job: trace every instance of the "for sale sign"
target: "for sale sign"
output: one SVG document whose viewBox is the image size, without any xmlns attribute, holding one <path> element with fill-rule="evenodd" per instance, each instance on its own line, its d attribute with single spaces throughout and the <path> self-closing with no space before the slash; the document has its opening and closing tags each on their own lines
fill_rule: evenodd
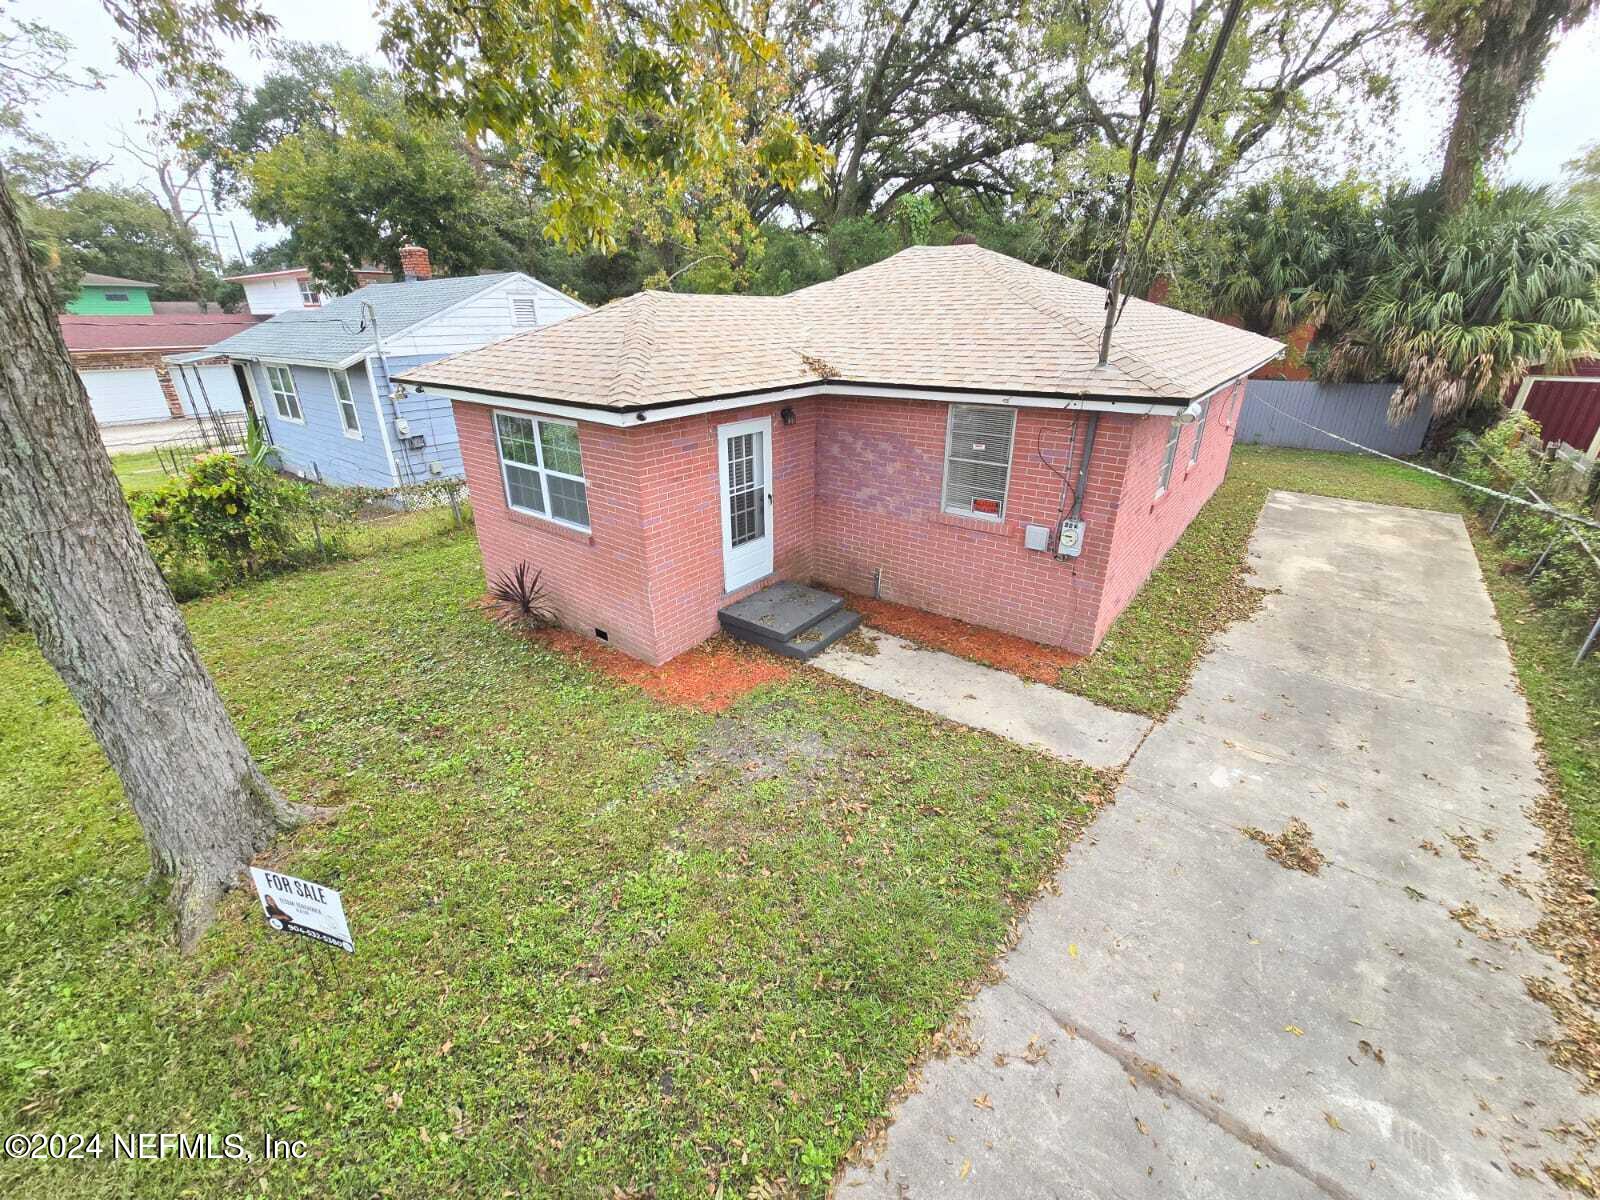
<svg viewBox="0 0 1600 1200">
<path fill-rule="evenodd" d="M 339 892 L 320 884 L 275 872 L 252 867 L 251 874 L 269 926 L 275 930 L 297 934 L 353 952 L 353 942 L 346 920 Z"/>
</svg>

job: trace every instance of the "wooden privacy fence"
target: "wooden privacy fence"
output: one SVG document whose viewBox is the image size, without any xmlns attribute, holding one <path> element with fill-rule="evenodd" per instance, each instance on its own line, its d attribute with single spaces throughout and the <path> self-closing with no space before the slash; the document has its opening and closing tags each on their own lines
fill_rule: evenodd
<svg viewBox="0 0 1600 1200">
<path fill-rule="evenodd" d="M 1354 453 L 1353 447 L 1317 431 L 1321 429 L 1382 453 L 1401 456 L 1420 452 L 1433 414 L 1430 401 L 1397 426 L 1388 423 L 1388 407 L 1394 384 L 1340 384 L 1252 379 L 1247 382 L 1246 397 L 1239 421 L 1237 441 L 1244 443 Z"/>
</svg>

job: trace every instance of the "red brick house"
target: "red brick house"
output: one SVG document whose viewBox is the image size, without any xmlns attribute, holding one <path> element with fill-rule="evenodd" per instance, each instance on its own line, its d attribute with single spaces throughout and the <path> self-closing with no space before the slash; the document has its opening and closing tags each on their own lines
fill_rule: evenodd
<svg viewBox="0 0 1600 1200">
<path fill-rule="evenodd" d="M 1283 350 L 1274 340 L 1139 300 L 1128 303 L 1104 365 L 1097 360 L 1105 291 L 970 245 L 913 248 L 879 264 L 781 298 L 648 293 L 398 375 L 405 387 L 451 399 L 489 577 L 524 560 L 541 570 L 563 623 L 658 665 L 716 633 L 720 609 L 779 580 L 810 581 L 885 598 L 1079 652 L 1090 652 L 1224 476 L 1247 375 Z"/>
</svg>

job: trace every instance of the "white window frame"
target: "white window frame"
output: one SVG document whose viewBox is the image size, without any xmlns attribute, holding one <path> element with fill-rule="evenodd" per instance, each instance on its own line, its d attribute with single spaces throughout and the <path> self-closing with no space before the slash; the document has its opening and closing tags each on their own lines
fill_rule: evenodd
<svg viewBox="0 0 1600 1200">
<path fill-rule="evenodd" d="M 1208 396 L 1200 400 L 1200 412 L 1194 424 L 1194 431 L 1189 462 L 1191 467 L 1197 464 L 1208 420 L 1212 397 Z"/>
<path fill-rule="evenodd" d="M 538 297 L 530 295 L 514 294 L 507 297 L 512 328 L 523 329 L 537 328 L 540 324 L 538 306 Z M 519 304 L 524 304 L 528 305 L 532 315 L 532 320 L 525 322 L 521 321 L 518 316 Z"/>
<path fill-rule="evenodd" d="M 274 400 L 276 415 L 281 419 L 292 423 L 305 424 L 302 406 L 294 380 L 292 370 L 287 364 L 275 363 L 262 363 L 267 378 L 268 388 Z M 281 390 L 278 381 L 273 374 L 280 370 L 287 383 L 287 391 Z"/>
<path fill-rule="evenodd" d="M 544 424 L 567 426 L 578 432 L 578 422 L 569 420 L 508 410 L 493 410 L 491 418 L 495 434 L 497 457 L 501 467 L 503 495 L 508 508 L 512 511 L 566 528 L 585 533 L 592 532 L 592 525 L 582 525 L 554 515 L 551 504 L 547 476 L 553 476 L 578 482 L 584 485 L 586 506 L 588 502 L 588 481 L 585 475 L 576 475 L 545 467 L 540 426 Z M 545 511 L 543 513 L 512 503 L 507 463 L 501 440 L 500 416 L 528 422 L 533 425 L 533 437 L 537 466 L 513 460 L 512 464 L 524 470 L 532 471 L 537 475 Z M 582 449 L 580 436 L 579 452 L 581 465 Z"/>
<path fill-rule="evenodd" d="M 360 424 L 357 407 L 346 372 L 329 369 L 328 373 L 337 411 L 344 436 L 353 440 L 363 440 L 364 436 Z"/>
<path fill-rule="evenodd" d="M 296 283 L 303 307 L 310 308 L 316 308 L 321 307 L 321 295 L 309 277 L 296 277 Z"/>
<path fill-rule="evenodd" d="M 1016 410 L 1005 406 L 974 404 L 953 404 L 948 404 L 946 438 L 946 445 L 942 467 L 940 511 L 945 514 L 1003 525 L 1009 508 L 1009 491 L 1015 448 L 1016 426 Z M 1003 490 L 998 514 L 989 514 L 968 510 L 953 510 L 949 507 L 948 492 L 953 434 L 957 410 L 970 408 L 1000 409 L 1009 413 L 1011 418 L 1011 431 L 1008 443 L 1008 454 L 1005 466 L 1005 486 Z M 978 460 L 965 459 L 959 461 L 974 462 Z M 977 465 L 994 465 L 983 463 Z"/>
<path fill-rule="evenodd" d="M 1171 430 L 1164 449 L 1162 463 L 1158 479 L 1158 486 L 1155 494 L 1158 499 L 1168 491 L 1181 437 L 1182 425 L 1175 416 L 1171 422 Z"/>
</svg>

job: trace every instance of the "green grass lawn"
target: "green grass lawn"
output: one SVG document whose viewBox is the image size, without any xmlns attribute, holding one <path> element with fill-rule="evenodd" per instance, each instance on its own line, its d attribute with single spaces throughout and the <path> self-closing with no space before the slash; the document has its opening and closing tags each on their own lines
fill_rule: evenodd
<svg viewBox="0 0 1600 1200">
<path fill-rule="evenodd" d="M 162 900 L 142 888 L 148 859 L 118 786 L 65 693 L 26 637 L 0 643 L 0 958 L 7 1004 L 0 1020 L 0 1108 L 7 1130 L 208 1132 L 304 1138 L 312 1156 L 300 1163 L 0 1165 L 0 1194 L 23 1196 L 709 1195 L 823 1193 L 836 1165 L 1005 938 L 1011 919 L 1087 821 L 1096 777 L 808 673 L 757 692 L 720 718 L 662 706 L 494 627 L 466 605 L 484 590 L 476 546 L 444 512 L 399 515 L 371 528 L 362 560 L 275 579 L 185 607 L 187 619 L 245 735 L 274 781 L 292 797 L 338 808 L 337 818 L 284 839 L 271 863 L 342 889 L 359 950 L 351 957 L 269 933 L 248 894 L 236 894 L 196 956 L 176 957 Z M 1276 488 L 1461 511 L 1454 489 L 1402 468 L 1360 457 L 1240 448 L 1224 485 L 1092 658 L 1063 683 L 1109 705 L 1162 715 L 1178 697 L 1210 632 L 1250 608 L 1237 573 L 1267 490 Z M 1487 536 L 1474 538 L 1558 785 L 1590 855 L 1600 858 L 1600 662 L 1573 668 L 1574 640 L 1536 611 Z"/>
<path fill-rule="evenodd" d="M 809 673 L 757 692 L 720 718 L 662 706 L 497 628 L 465 605 L 484 590 L 475 542 L 448 534 L 356 562 L 276 579 L 185 607 L 195 637 L 245 735 L 276 785 L 295 798 L 339 808 L 336 819 L 285 838 L 270 862 L 341 889 L 358 947 L 353 957 L 269 932 L 250 894 L 235 894 L 194 957 L 174 954 L 166 908 L 142 887 L 148 861 L 135 823 L 74 706 L 26 637 L 0 643 L 0 978 L 0 1107 L 6 1131 L 204 1131 L 305 1139 L 312 1155 L 300 1163 L 0 1165 L 0 1194 L 19 1197 L 148 1196 L 744 1195 L 769 1184 L 821 1195 L 837 1163 L 1002 943 L 1018 904 L 1033 894 L 1087 818 L 1095 776 Z"/>
<path fill-rule="evenodd" d="M 1600 880 L 1600 656 L 1574 666 L 1578 636 L 1537 609 L 1519 574 L 1501 575 L 1507 556 L 1464 502 L 1460 488 L 1407 467 L 1366 456 L 1237 446 L 1224 483 L 1116 623 L 1095 655 L 1063 674 L 1061 686 L 1113 707 L 1162 717 L 1176 703 L 1212 633 L 1250 609 L 1256 597 L 1239 581 L 1248 542 L 1268 491 L 1274 489 L 1463 513 L 1470 531 L 1543 746 L 1578 836 Z"/>
<path fill-rule="evenodd" d="M 167 471 L 159 462 L 157 450 L 142 451 L 110 454 L 114 471 L 126 495 L 154 486 L 167 477 Z"/>
</svg>

